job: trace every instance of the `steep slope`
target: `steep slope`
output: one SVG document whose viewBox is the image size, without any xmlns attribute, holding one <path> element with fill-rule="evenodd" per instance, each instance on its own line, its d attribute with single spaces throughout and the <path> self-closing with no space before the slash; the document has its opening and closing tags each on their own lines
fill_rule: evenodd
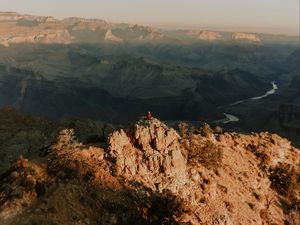
<svg viewBox="0 0 300 225">
<path fill-rule="evenodd" d="M 241 119 L 234 129 L 238 126 L 242 128 L 256 131 L 261 130 L 261 131 L 266 130 L 282 135 L 292 141 L 296 146 L 300 146 L 300 108 L 299 89 L 300 83 L 299 56 L 299 52 L 297 49 L 286 58 L 286 62 L 282 72 L 278 77 L 276 82 L 279 88 L 274 95 L 267 97 L 267 98 L 255 101 L 247 101 L 243 103 L 231 106 L 226 108 L 228 112 L 238 116 Z M 258 117 L 254 115 L 259 115 Z"/>
<path fill-rule="evenodd" d="M 52 141 L 55 140 L 54 132 L 55 128 L 54 124 L 41 118 L 35 118 L 27 116 L 15 111 L 14 109 L 9 107 L 5 107 L 0 109 L 0 156 L 1 160 L 0 167 L 0 174 L 9 168 L 11 162 L 16 160 L 21 153 L 26 157 L 35 157 L 42 152 L 39 151 L 45 147 L 51 145 Z"/>
<path fill-rule="evenodd" d="M 57 135 L 61 129 L 66 128 L 73 129 L 76 135 L 77 139 L 83 143 L 104 142 L 109 133 L 115 129 L 114 125 L 104 122 L 81 118 L 79 119 L 66 119 L 55 122 L 44 119 L 44 118 L 28 116 L 21 113 L 10 107 L 0 108 L 0 159 L 1 157 L 0 165 L 0 174 L 9 169 L 10 163 L 18 159 L 20 155 L 29 159 L 31 159 L 44 154 L 47 149 L 56 139 Z"/>
<path fill-rule="evenodd" d="M 246 98 L 255 95 L 259 92 L 264 91 L 269 87 L 269 82 L 252 73 L 237 69 L 233 70 L 210 71 L 202 69 L 163 63 L 146 57 L 136 57 L 128 55 L 112 55 L 98 56 L 97 50 L 90 51 L 90 47 L 56 45 L 47 47 L 41 46 L 26 46 L 4 47 L 0 54 L 0 83 L 1 87 L 0 92 L 0 106 L 11 105 L 24 112 L 36 115 L 41 115 L 56 119 L 73 116 L 81 116 L 95 118 L 107 121 L 122 122 L 130 120 L 150 109 L 154 111 L 163 119 L 187 119 L 192 120 L 197 119 L 195 115 L 206 118 L 210 115 L 215 116 L 217 112 L 216 107 L 238 100 L 242 97 Z M 19 55 L 20 50 L 25 54 Z"/>
<path fill-rule="evenodd" d="M 181 125 L 181 135 L 158 120 L 153 118 L 149 120 L 141 119 L 130 127 L 113 132 L 108 138 L 107 145 L 104 149 L 80 143 L 75 139 L 73 130 L 62 130 L 56 143 L 52 145 L 46 158 L 40 158 L 30 161 L 21 158 L 1 177 L 0 194 L 0 218 L 3 225 L 20 224 L 44 224 L 48 223 L 59 224 L 209 224 L 297 224 L 298 219 L 296 207 L 299 202 L 299 181 L 294 177 L 299 175 L 299 149 L 294 148 L 286 139 L 267 133 L 245 135 L 234 133 L 213 132 L 207 125 L 195 130 L 187 130 L 185 125 Z"/>
</svg>

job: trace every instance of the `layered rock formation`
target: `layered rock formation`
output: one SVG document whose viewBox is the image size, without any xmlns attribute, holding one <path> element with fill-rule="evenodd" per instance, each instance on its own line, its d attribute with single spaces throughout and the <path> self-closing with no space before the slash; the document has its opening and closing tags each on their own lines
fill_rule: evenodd
<svg viewBox="0 0 300 225">
<path fill-rule="evenodd" d="M 141 121 L 129 130 L 121 130 L 113 133 L 108 139 L 108 152 L 110 157 L 115 161 L 114 170 L 116 175 L 123 176 L 136 181 L 141 182 L 153 189 L 162 192 L 165 188 L 175 193 L 181 192 L 186 197 L 191 194 L 191 190 L 186 189 L 186 185 L 189 181 L 189 177 L 187 171 L 187 159 L 184 155 L 184 150 L 180 144 L 180 137 L 174 129 L 168 127 L 156 119 L 154 119 L 147 121 Z M 189 187 L 193 189 L 193 184 Z M 194 199 L 194 195 L 190 198 Z"/>
<path fill-rule="evenodd" d="M 7 13 L 0 13 L 0 44 L 6 46 L 13 44 L 26 43 L 40 43 L 47 44 L 54 43 L 63 44 L 67 44 L 71 43 L 73 38 L 66 27 L 61 25 L 54 17 L 46 17 L 40 16 L 24 15 L 16 13 L 9 12 Z"/>
<path fill-rule="evenodd" d="M 298 37 L 286 37 L 270 35 L 261 35 L 239 32 L 222 32 L 222 36 L 219 32 L 210 31 L 182 30 L 164 30 L 142 25 L 121 23 L 113 23 L 107 22 L 101 19 L 89 19 L 77 17 L 72 17 L 61 20 L 55 18 L 51 16 L 36 16 L 11 12 L 0 12 L 0 44 L 7 46 L 10 44 L 25 43 L 62 43 L 66 44 L 73 43 L 101 43 L 108 40 L 116 43 L 129 42 L 139 43 L 143 42 L 176 43 L 193 43 L 198 40 L 213 41 L 217 40 L 228 41 L 237 41 L 260 42 L 263 38 L 264 42 L 275 43 L 281 42 L 298 44 Z M 39 41 L 38 35 L 42 35 L 50 31 L 60 37 L 56 39 L 48 39 L 48 41 Z M 68 37 L 64 35 L 61 37 L 61 31 L 69 32 Z M 17 38 L 19 41 L 7 40 Z"/>
<path fill-rule="evenodd" d="M 11 33 L 7 33 L 6 35 L 2 35 L 0 39 L 0 44 L 1 44 L 8 47 L 8 46 L 12 44 L 29 43 L 34 43 L 49 44 L 54 43 L 63 44 L 67 44 L 71 43 L 73 37 L 72 37 L 68 31 L 69 30 L 42 30 L 38 31 L 32 31 L 28 36 L 26 33 L 20 34 L 22 33 L 12 36 Z"/>
<path fill-rule="evenodd" d="M 217 39 L 221 38 L 221 36 L 219 32 L 207 31 L 201 31 L 199 34 L 199 39 L 203 40 L 210 41 L 219 40 Z"/>
<path fill-rule="evenodd" d="M 56 21 L 56 19 L 55 18 L 50 16 L 51 17 L 38 16 L 28 15 L 24 15 L 14 12 L 0 12 L 0 21 L 16 21 L 24 19 L 32 21 L 44 22 L 49 21 Z"/>
<path fill-rule="evenodd" d="M 139 34 L 138 40 L 155 40 L 160 39 L 164 37 L 164 34 L 159 31 L 156 29 L 152 27 L 138 25 L 136 24 L 134 25 L 129 25 L 129 28 L 130 32 L 134 33 Z"/>
<path fill-rule="evenodd" d="M 267 133 L 245 135 L 234 133 L 224 133 L 218 128 L 215 133 L 206 125 L 199 129 L 186 130 L 187 126 L 181 126 L 181 134 L 154 118 L 149 120 L 141 119 L 130 127 L 113 132 L 107 139 L 107 147 L 103 148 L 82 144 L 77 141 L 73 131 L 66 129 L 61 132 L 56 143 L 51 146 L 47 157 L 29 161 L 21 158 L 11 169 L 1 176 L 0 195 L 0 218 L 3 224 L 23 224 L 51 222 L 57 224 L 212 224 L 292 224 L 298 220 L 296 206 L 299 202 L 299 182 L 292 177 L 299 174 L 299 149 L 294 148 L 286 139 Z M 278 168 L 291 168 L 292 176 L 284 179 L 292 181 L 293 186 L 288 193 L 281 192 L 278 183 L 274 183 L 279 173 Z"/>
<path fill-rule="evenodd" d="M 114 42 L 119 43 L 125 41 L 148 41 L 162 39 L 164 35 L 153 28 L 143 26 L 126 24 L 124 26 L 116 24 L 112 24 L 100 19 L 89 19 L 74 17 L 67 18 L 63 20 L 58 20 L 53 17 L 49 17 L 25 15 L 11 12 L 6 12 L 4 13 L 0 13 L 0 45 L 8 46 L 12 44 L 27 43 L 49 44 L 53 43 L 58 44 L 67 44 L 80 42 L 97 43 L 104 41 Z M 118 35 L 112 34 L 116 31 Z"/>
<path fill-rule="evenodd" d="M 233 33 L 231 38 L 233 39 L 231 40 L 238 41 L 246 41 L 257 42 L 261 42 L 260 37 L 258 35 L 249 33 L 248 33 L 237 32 Z"/>
</svg>

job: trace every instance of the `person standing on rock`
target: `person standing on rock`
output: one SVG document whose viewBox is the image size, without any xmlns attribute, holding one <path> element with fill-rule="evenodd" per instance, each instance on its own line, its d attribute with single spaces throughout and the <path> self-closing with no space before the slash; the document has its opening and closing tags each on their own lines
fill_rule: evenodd
<svg viewBox="0 0 300 225">
<path fill-rule="evenodd" d="M 147 112 L 146 117 L 147 120 L 150 120 L 152 117 L 151 112 Z"/>
</svg>

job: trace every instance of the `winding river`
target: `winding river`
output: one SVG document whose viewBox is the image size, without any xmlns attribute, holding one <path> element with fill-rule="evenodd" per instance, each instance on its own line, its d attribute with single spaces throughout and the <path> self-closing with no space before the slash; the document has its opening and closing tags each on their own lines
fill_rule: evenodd
<svg viewBox="0 0 300 225">
<path fill-rule="evenodd" d="M 236 116 L 231 114 L 226 113 L 222 113 L 227 117 L 221 122 L 224 124 L 232 122 L 238 122 L 239 120 L 240 119 Z"/>
<path fill-rule="evenodd" d="M 235 106 L 248 101 L 257 100 L 265 98 L 270 95 L 274 94 L 278 88 L 278 87 L 274 81 L 271 82 L 272 88 L 263 95 L 250 98 L 242 100 L 240 100 L 228 105 L 229 106 Z M 236 122 L 240 120 L 239 119 L 237 116 L 231 114 L 225 113 L 223 113 L 226 118 L 223 119 L 218 121 L 218 122 L 222 122 L 224 124 L 232 122 Z"/>
</svg>

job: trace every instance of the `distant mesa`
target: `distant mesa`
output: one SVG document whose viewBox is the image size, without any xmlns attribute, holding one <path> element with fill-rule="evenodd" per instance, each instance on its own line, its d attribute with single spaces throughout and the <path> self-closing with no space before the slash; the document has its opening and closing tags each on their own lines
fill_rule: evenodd
<svg viewBox="0 0 300 225">
<path fill-rule="evenodd" d="M 3 21 L 17 21 L 22 19 L 31 20 L 29 21 L 46 22 L 48 20 L 56 20 L 55 18 L 50 16 L 51 17 L 41 16 L 36 16 L 16 13 L 17 12 L 0 12 L 0 22 Z"/>
<path fill-rule="evenodd" d="M 0 12 L 0 21 L 13 21 L 23 18 L 23 16 L 15 12 Z"/>
<path fill-rule="evenodd" d="M 95 31 L 98 29 L 108 29 L 109 27 L 109 25 L 106 21 L 98 19 L 88 19 L 73 17 L 69 18 L 67 18 L 61 22 L 64 26 L 71 26 L 73 31 L 88 30 Z"/>
<path fill-rule="evenodd" d="M 137 40 L 141 41 L 150 40 L 155 40 L 159 39 L 164 38 L 164 34 L 158 30 L 152 27 L 147 26 L 143 26 L 136 24 L 134 25 L 129 25 L 129 28 L 130 32 L 138 34 L 140 34 Z"/>
<path fill-rule="evenodd" d="M 188 41 L 199 41 L 199 40 L 212 42 L 215 41 L 237 41 L 258 43 L 262 42 L 262 36 L 264 42 L 269 41 L 281 41 L 283 37 L 267 36 L 264 34 L 259 35 L 252 33 L 236 32 L 232 33 L 226 32 L 219 32 L 207 30 L 170 30 L 158 29 L 153 27 L 136 24 L 120 23 L 111 23 L 101 19 L 92 19 L 77 17 L 69 17 L 61 20 L 50 16 L 37 16 L 25 14 L 21 14 L 14 12 L 0 12 L 0 45 L 9 46 L 12 44 L 26 43 L 49 44 L 89 43 L 94 43 L 111 42 L 115 43 L 134 42 L 140 43 L 145 42 L 164 42 L 168 43 L 172 42 L 177 43 Z M 292 37 L 294 43 L 297 37 Z"/>
<path fill-rule="evenodd" d="M 202 40 L 211 41 L 217 40 L 221 38 L 221 34 L 219 32 L 207 31 L 201 31 L 199 34 L 198 38 Z"/>
<path fill-rule="evenodd" d="M 260 37 L 256 34 L 248 33 L 236 32 L 232 34 L 231 39 L 235 41 L 246 41 L 257 42 L 261 42 L 261 41 Z"/>
<path fill-rule="evenodd" d="M 8 47 L 12 44 L 29 43 L 36 43 L 49 44 L 53 43 L 62 44 L 69 44 L 71 43 L 73 38 L 68 31 L 69 30 L 43 30 L 37 31 L 38 30 L 34 31 L 29 35 L 25 35 L 24 33 L 20 33 L 14 36 L 8 37 L 2 36 L 0 30 L 0 44 L 1 44 Z"/>
<path fill-rule="evenodd" d="M 154 28 L 146 26 L 127 24 L 113 24 L 100 19 L 89 19 L 77 17 L 71 17 L 59 20 L 51 16 L 39 16 L 25 15 L 13 12 L 0 12 L 0 45 L 9 46 L 12 44 L 27 43 L 49 44 L 54 43 L 63 44 L 67 44 L 79 42 L 84 42 L 99 43 L 103 41 L 106 42 L 121 43 L 125 41 L 150 41 L 159 40 L 165 37 L 164 33 Z"/>
</svg>

